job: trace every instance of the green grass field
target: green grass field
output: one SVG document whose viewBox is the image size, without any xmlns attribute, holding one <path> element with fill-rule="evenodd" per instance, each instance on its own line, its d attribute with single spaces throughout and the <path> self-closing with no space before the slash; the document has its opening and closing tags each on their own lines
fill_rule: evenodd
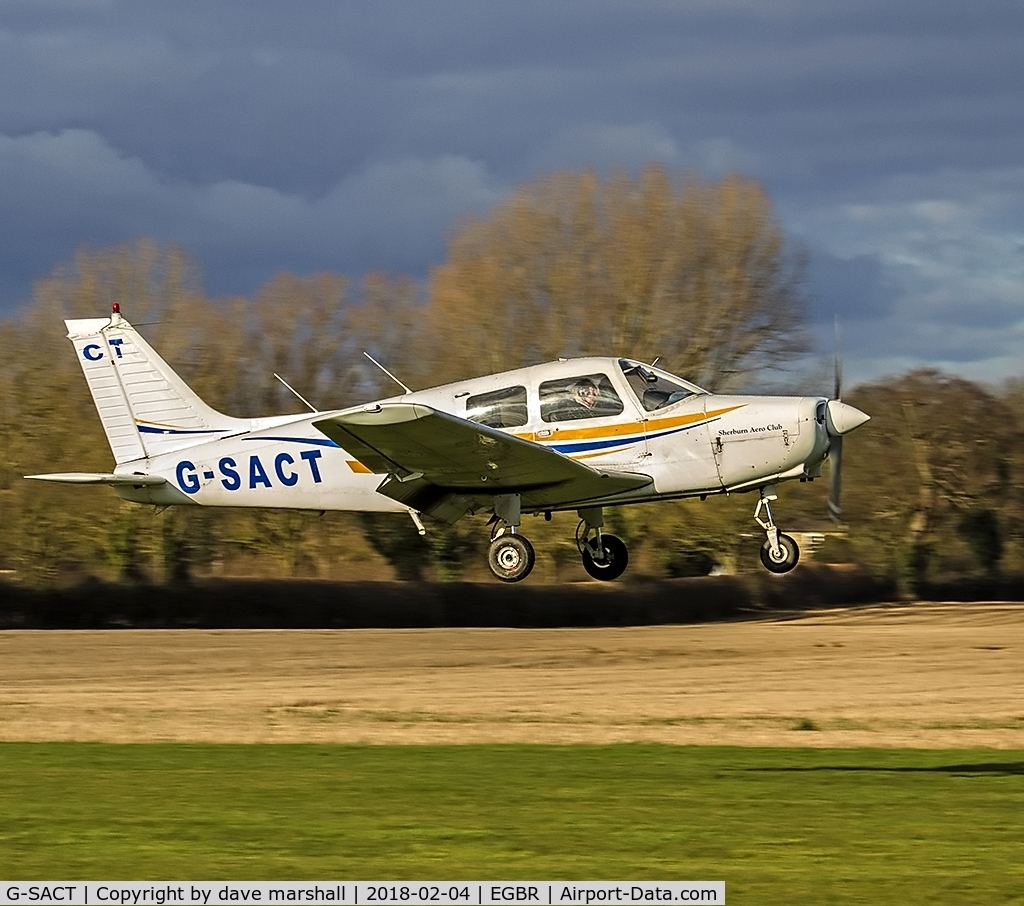
<svg viewBox="0 0 1024 906">
<path fill-rule="evenodd" d="M 141 745 L 0 743 L 0 878 L 17 879 L 725 879 L 729 903 L 1024 903 L 1024 752 L 992 751 L 825 750 L 632 746 L 499 746 Z"/>
</svg>

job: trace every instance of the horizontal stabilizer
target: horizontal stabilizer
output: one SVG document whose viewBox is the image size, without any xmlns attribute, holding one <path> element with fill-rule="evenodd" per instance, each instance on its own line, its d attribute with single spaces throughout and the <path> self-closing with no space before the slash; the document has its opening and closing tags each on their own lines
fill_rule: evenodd
<svg viewBox="0 0 1024 906">
<path fill-rule="evenodd" d="M 88 484 L 118 486 L 154 486 L 166 484 L 166 479 L 152 475 L 121 475 L 105 473 L 53 473 L 24 476 L 28 479 L 32 479 L 74 484 Z"/>
</svg>

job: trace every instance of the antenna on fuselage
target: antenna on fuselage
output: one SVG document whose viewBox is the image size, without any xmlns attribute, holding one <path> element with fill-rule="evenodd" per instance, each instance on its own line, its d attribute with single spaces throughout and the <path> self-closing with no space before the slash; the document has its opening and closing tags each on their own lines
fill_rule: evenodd
<svg viewBox="0 0 1024 906">
<path fill-rule="evenodd" d="M 406 393 L 412 393 L 411 389 L 389 371 L 380 363 L 364 350 L 363 355 L 393 381 L 403 388 Z"/>
<path fill-rule="evenodd" d="M 273 373 L 273 376 L 278 380 L 295 396 L 314 413 L 321 412 L 300 394 L 282 377 L 278 373 Z"/>
</svg>

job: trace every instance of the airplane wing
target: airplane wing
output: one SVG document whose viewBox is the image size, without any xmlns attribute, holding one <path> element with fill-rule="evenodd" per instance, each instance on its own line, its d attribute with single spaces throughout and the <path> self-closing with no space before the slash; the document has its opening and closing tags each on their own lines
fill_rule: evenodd
<svg viewBox="0 0 1024 906">
<path fill-rule="evenodd" d="M 525 509 L 581 504 L 651 484 L 651 477 L 642 474 L 600 471 L 541 445 L 418 403 L 386 403 L 359 411 L 336 414 L 314 422 L 314 426 L 353 455 L 372 472 L 388 475 L 377 491 L 445 522 L 454 522 L 472 508 L 476 500 L 502 494 L 519 493 Z"/>
</svg>

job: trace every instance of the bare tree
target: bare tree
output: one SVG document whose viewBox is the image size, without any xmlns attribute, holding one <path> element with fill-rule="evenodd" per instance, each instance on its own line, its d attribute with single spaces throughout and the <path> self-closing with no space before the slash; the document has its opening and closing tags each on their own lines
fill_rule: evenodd
<svg viewBox="0 0 1024 906">
<path fill-rule="evenodd" d="M 733 175 L 716 184 L 691 177 L 675 183 L 660 165 L 650 165 L 635 180 L 620 172 L 603 181 L 592 172 L 557 174 L 523 186 L 484 217 L 468 221 L 450 243 L 447 260 L 430 275 L 430 304 L 435 329 L 448 338 L 445 356 L 450 378 L 506 368 L 558 356 L 612 352 L 648 360 L 660 355 L 665 364 L 700 383 L 722 389 L 735 385 L 752 369 L 772 365 L 806 349 L 803 300 L 800 292 L 803 258 L 789 250 L 766 193 L 756 182 Z"/>
</svg>

